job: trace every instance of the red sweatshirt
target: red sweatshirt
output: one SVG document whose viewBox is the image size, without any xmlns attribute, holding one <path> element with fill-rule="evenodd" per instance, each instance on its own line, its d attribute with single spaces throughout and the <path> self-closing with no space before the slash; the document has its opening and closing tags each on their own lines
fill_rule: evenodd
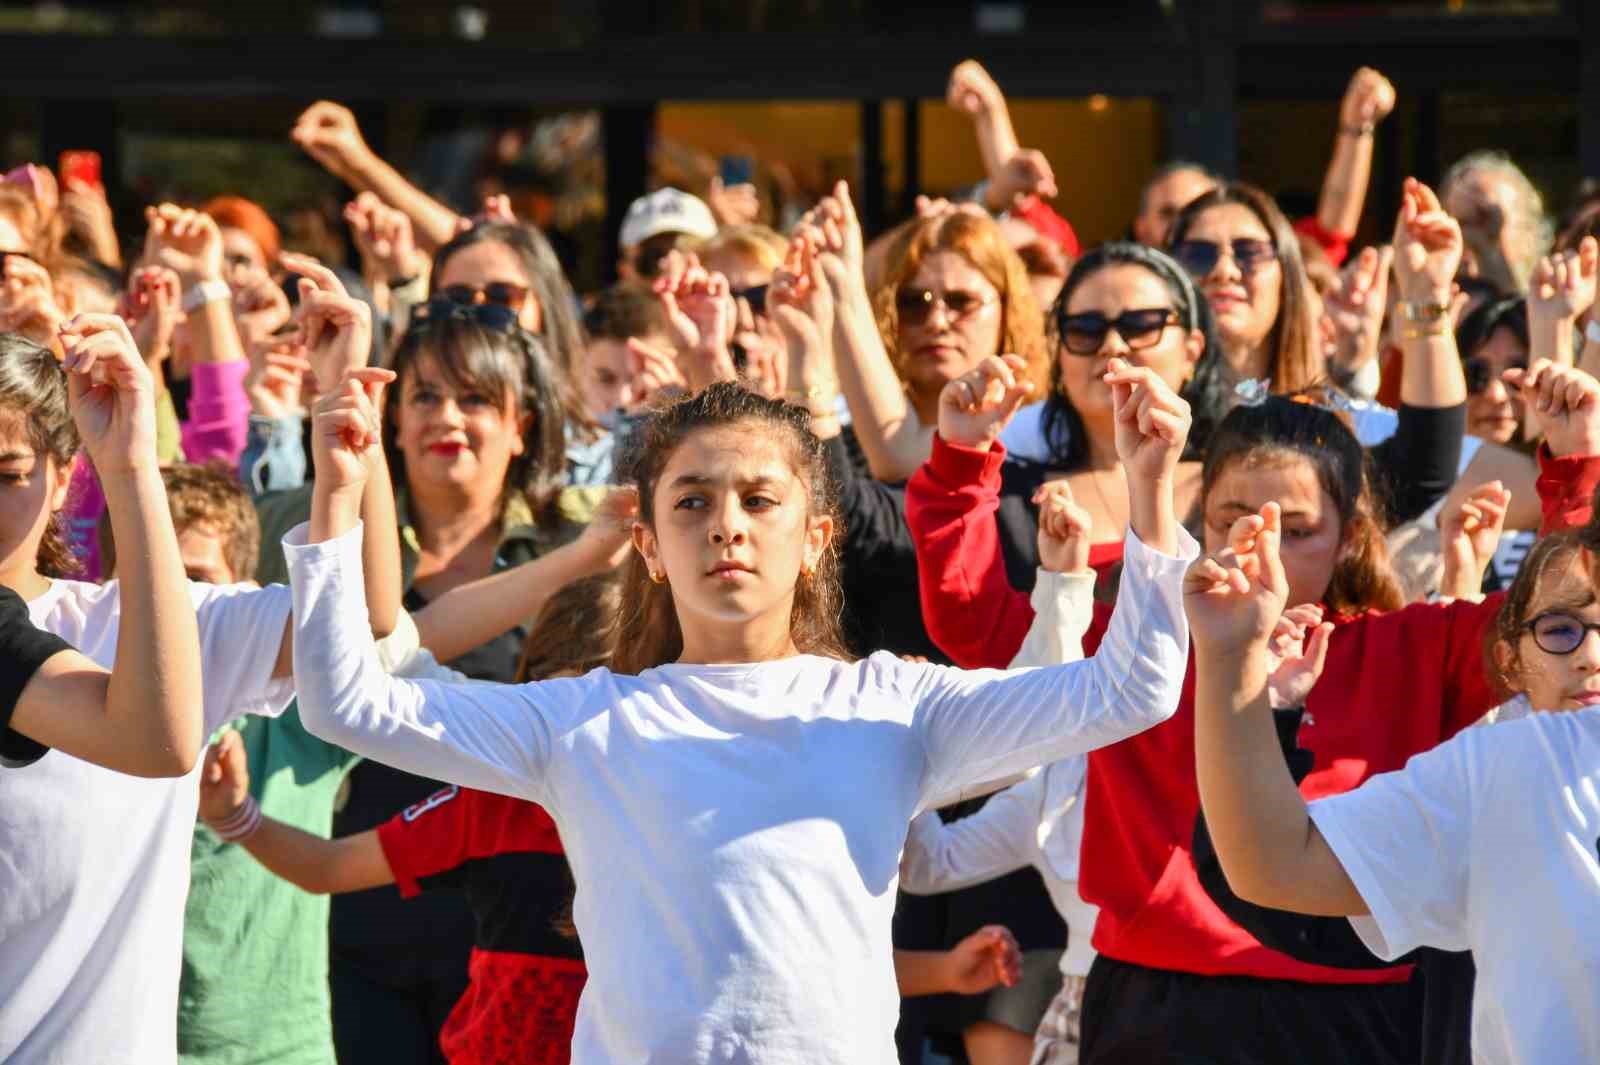
<svg viewBox="0 0 1600 1065">
<path fill-rule="evenodd" d="M 1093 945 L 1112 958 L 1153 968 L 1324 983 L 1392 982 L 1408 978 L 1408 969 L 1353 971 L 1306 965 L 1266 948 L 1223 915 L 1197 880 L 1190 849 L 1199 802 L 1195 777 L 1192 668 L 1176 716 L 1161 725 L 1090 756 L 1080 886 L 1085 900 L 1101 906 Z M 1400 768 L 1411 755 L 1430 749 L 1471 723 L 1498 701 L 1482 670 L 1483 640 L 1501 599 L 1498 595 L 1481 604 L 1417 604 L 1387 615 L 1375 612 L 1338 618 L 1322 680 L 1310 696 L 1298 743 L 1314 754 L 1314 768 L 1301 785 L 1308 800 L 1348 791 L 1373 774 Z M 917 547 L 924 617 L 932 639 L 962 667 L 1004 666 L 1013 657 L 1033 619 L 1027 596 L 1007 586 L 993 515 L 998 503 L 1002 449 L 985 454 L 935 440 L 933 455 L 908 484 L 906 513 Z M 1550 460 L 1540 486 L 1548 517 L 1557 513 L 1566 523 L 1586 517 L 1578 496 L 1600 476 L 1600 458 Z M 1101 608 L 1085 640 L 1085 653 L 1094 653 L 1110 613 Z"/>
</svg>

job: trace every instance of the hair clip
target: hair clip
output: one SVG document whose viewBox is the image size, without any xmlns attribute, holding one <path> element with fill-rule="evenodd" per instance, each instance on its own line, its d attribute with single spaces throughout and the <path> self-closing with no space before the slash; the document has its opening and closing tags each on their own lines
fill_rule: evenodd
<svg viewBox="0 0 1600 1065">
<path fill-rule="evenodd" d="M 1263 404 L 1270 396 L 1270 385 L 1267 378 L 1260 379 L 1247 379 L 1240 381 L 1234 390 L 1234 396 L 1238 405 L 1253 407 Z"/>
<path fill-rule="evenodd" d="M 1324 385 L 1286 397 L 1296 402 L 1319 407 L 1332 412 L 1353 416 L 1375 406 L 1365 401 L 1353 399 L 1343 391 L 1335 387 Z"/>
</svg>

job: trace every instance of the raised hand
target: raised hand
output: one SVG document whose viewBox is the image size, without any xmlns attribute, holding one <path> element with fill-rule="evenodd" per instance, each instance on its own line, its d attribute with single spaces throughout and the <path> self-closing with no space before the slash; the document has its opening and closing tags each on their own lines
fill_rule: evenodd
<svg viewBox="0 0 1600 1065">
<path fill-rule="evenodd" d="M 1093 520 L 1088 511 L 1075 503 L 1070 488 L 1065 480 L 1052 480 L 1042 485 L 1033 493 L 1032 502 L 1040 508 L 1037 544 L 1041 567 L 1048 571 L 1060 573 L 1086 573 L 1089 569 L 1088 562 Z"/>
<path fill-rule="evenodd" d="M 825 392 L 830 397 L 838 391 L 832 343 L 836 308 L 833 286 L 825 276 L 816 240 L 820 231 L 813 227 L 793 238 L 783 265 L 774 273 L 769 296 L 771 315 L 785 343 L 787 360 L 784 377 L 786 398 L 811 408 L 814 416 L 827 417 L 833 412 L 822 407 Z"/>
<path fill-rule="evenodd" d="M 416 246 L 411 220 L 404 213 L 385 204 L 372 192 L 363 192 L 344 208 L 343 215 L 353 234 L 366 276 L 376 281 L 389 282 L 417 277 L 428 269 L 428 259 Z"/>
<path fill-rule="evenodd" d="M 1302 604 L 1286 610 L 1274 627 L 1268 646 L 1270 672 L 1267 686 L 1269 702 L 1273 709 L 1302 707 L 1324 669 L 1333 625 L 1323 620 L 1323 609 L 1320 604 Z"/>
<path fill-rule="evenodd" d="M 946 101 L 954 109 L 971 117 L 995 110 L 1005 105 L 1004 96 L 997 84 L 984 67 L 974 59 L 960 62 L 953 70 L 948 81 Z"/>
<path fill-rule="evenodd" d="M 631 486 L 614 487 L 601 502 L 592 519 L 577 540 L 592 561 L 593 572 L 597 573 L 612 569 L 622 564 L 632 551 L 632 533 L 639 516 L 639 499 L 637 489 Z"/>
<path fill-rule="evenodd" d="M 200 792 L 198 813 L 201 820 L 210 825 L 226 824 L 240 812 L 249 797 L 250 780 L 247 755 L 240 732 L 230 727 L 205 752 L 199 787 Z"/>
<path fill-rule="evenodd" d="M 1021 953 L 1019 945 L 1008 929 L 999 925 L 987 925 L 961 940 L 947 954 L 945 983 L 949 992 L 968 995 L 980 994 L 999 986 L 1013 987 L 1021 977 Z"/>
<path fill-rule="evenodd" d="M 1288 586 L 1280 558 L 1281 519 L 1278 503 L 1268 502 L 1259 513 L 1238 518 L 1229 531 L 1227 548 L 1213 555 L 1202 556 L 1189 567 L 1184 579 L 1185 607 L 1197 656 L 1240 655 L 1260 648 L 1264 653 L 1286 605 Z"/>
<path fill-rule="evenodd" d="M 836 184 L 831 195 L 822 199 L 804 218 L 796 234 L 803 233 L 810 227 L 814 253 L 836 256 L 848 271 L 860 277 L 864 268 L 864 239 L 862 229 L 851 199 L 847 182 L 840 180 Z"/>
<path fill-rule="evenodd" d="M 1444 210 L 1432 189 L 1413 178 L 1406 178 L 1402 203 L 1394 234 L 1394 270 L 1400 299 L 1417 304 L 1449 304 L 1452 286 L 1462 258 L 1464 247 L 1461 225 Z"/>
<path fill-rule="evenodd" d="M 1054 198 L 1058 191 L 1053 169 L 1043 153 L 1035 149 L 1019 149 L 1002 163 L 997 173 L 991 178 L 987 197 L 989 206 L 1003 210 L 1010 209 L 1019 198 L 1030 196 Z"/>
<path fill-rule="evenodd" d="M 96 261 L 120 268 L 121 258 L 113 214 L 103 189 L 78 179 L 68 179 L 62 197 L 60 209 L 70 231 L 80 235 Z"/>
<path fill-rule="evenodd" d="M 665 257 L 653 288 L 667 317 L 686 377 L 692 390 L 697 391 L 716 381 L 737 380 L 737 375 L 728 345 L 732 337 L 736 310 L 726 278 L 718 272 L 706 270 L 692 253 L 687 255 L 674 251 Z"/>
<path fill-rule="evenodd" d="M 285 269 L 302 277 L 299 283 L 300 301 L 293 317 L 297 327 L 295 338 L 304 344 L 316 388 L 322 391 L 345 379 L 348 373 L 366 365 L 370 357 L 372 329 L 370 308 L 363 302 L 350 296 L 335 273 L 311 257 L 285 252 L 279 259 Z"/>
<path fill-rule="evenodd" d="M 1375 69 L 1362 67 L 1353 74 L 1341 102 L 1340 115 L 1341 125 L 1347 129 L 1370 130 L 1388 116 L 1395 106 L 1396 96 L 1394 88 L 1388 79 Z"/>
<path fill-rule="evenodd" d="M 720 175 L 714 175 L 710 180 L 706 201 L 718 223 L 724 226 L 743 225 L 755 222 L 760 215 L 760 197 L 755 185 L 747 182 L 725 187 Z"/>
<path fill-rule="evenodd" d="M 287 296 L 281 287 L 269 277 L 256 277 L 233 291 L 231 307 L 236 329 L 242 346 L 248 351 L 254 345 L 271 337 L 291 320 L 293 311 Z"/>
<path fill-rule="evenodd" d="M 1600 455 L 1600 383 L 1590 374 L 1571 366 L 1564 366 L 1541 359 L 1525 370 L 1515 369 L 1505 370 L 1503 377 L 1507 384 L 1518 389 L 1526 407 L 1532 414 L 1552 454 L 1557 457 Z"/>
<path fill-rule="evenodd" d="M 59 329 L 68 379 L 68 401 L 75 423 L 97 470 L 102 476 L 157 466 L 154 380 L 123 320 L 115 315 L 87 314 L 76 316 Z"/>
<path fill-rule="evenodd" d="M 54 297 L 54 286 L 49 272 L 37 262 L 19 253 L 0 256 L 0 332 L 20 333 L 39 344 L 53 344 L 63 315 Z"/>
<path fill-rule="evenodd" d="M 391 370 L 374 367 L 350 370 L 336 389 L 321 397 L 314 406 L 312 433 L 312 450 L 318 492 L 336 492 L 363 488 L 382 449 L 381 416 L 384 388 L 395 379 Z"/>
<path fill-rule="evenodd" d="M 1592 236 L 1585 236 L 1577 249 L 1545 256 L 1536 268 L 1530 284 L 1527 302 L 1529 317 L 1568 323 L 1586 313 L 1596 300 L 1597 275 L 1600 271 L 1600 243 Z"/>
<path fill-rule="evenodd" d="M 146 363 L 154 368 L 170 357 L 173 336 L 181 317 L 182 282 L 175 271 L 160 265 L 143 267 L 135 271 L 120 304 L 119 313 L 128 324 L 137 347 Z"/>
<path fill-rule="evenodd" d="M 264 418 L 281 419 L 297 415 L 302 411 L 304 378 L 311 370 L 311 365 L 305 356 L 305 347 L 295 339 L 267 336 L 253 343 L 248 350 L 250 368 L 243 381 L 243 386 L 250 401 L 253 413 Z"/>
<path fill-rule="evenodd" d="M 485 196 L 479 212 L 471 216 L 465 216 L 458 219 L 457 226 L 459 232 L 465 232 L 483 224 L 515 224 L 517 219 L 510 203 L 509 197 L 503 194 Z"/>
<path fill-rule="evenodd" d="M 1016 412 L 1033 394 L 1033 384 L 1026 376 L 1026 362 L 1017 354 L 985 357 L 973 370 L 947 383 L 940 393 L 938 413 L 938 434 L 948 443 L 985 451 L 989 450 Z"/>
<path fill-rule="evenodd" d="M 1476 596 L 1481 591 L 1484 575 L 1498 547 L 1512 494 L 1497 480 L 1479 486 L 1443 517 L 1440 523 L 1444 568 L 1440 589 L 1441 596 L 1458 599 Z"/>
<path fill-rule="evenodd" d="M 344 175 L 365 157 L 371 154 L 352 112 L 342 105 L 328 101 L 318 101 L 300 115 L 291 131 L 291 139 L 327 169 L 338 175 Z"/>
<path fill-rule="evenodd" d="M 1170 389 L 1153 370 L 1112 358 L 1103 379 L 1111 389 L 1115 424 L 1115 442 L 1118 455 L 1131 479 L 1136 476 L 1149 481 L 1163 480 L 1170 477 L 1182 455 L 1192 419 L 1189 404 Z"/>
<path fill-rule="evenodd" d="M 1387 302 L 1388 281 L 1394 253 L 1392 247 L 1366 248 L 1346 266 L 1339 278 L 1339 284 L 1324 296 L 1325 313 L 1334 327 L 1335 363 L 1346 373 L 1354 373 L 1378 355 Z"/>
<path fill-rule="evenodd" d="M 635 383 L 632 402 L 626 410 L 631 413 L 647 407 L 663 392 L 671 390 L 687 390 L 687 383 L 672 351 L 660 347 L 638 338 L 629 338 L 626 343 L 631 358 Z"/>
<path fill-rule="evenodd" d="M 202 282 L 222 279 L 223 263 L 223 244 L 220 230 L 213 219 L 201 212 L 168 203 L 146 209 L 147 231 L 143 258 L 144 264 L 165 266 L 177 273 L 186 289 Z"/>
</svg>

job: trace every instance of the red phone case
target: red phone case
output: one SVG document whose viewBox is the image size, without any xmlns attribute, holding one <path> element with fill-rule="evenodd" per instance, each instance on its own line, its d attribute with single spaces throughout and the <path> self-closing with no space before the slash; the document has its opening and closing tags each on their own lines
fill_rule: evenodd
<svg viewBox="0 0 1600 1065">
<path fill-rule="evenodd" d="M 80 181 L 95 188 L 102 188 L 102 161 L 99 152 L 83 150 L 69 150 L 62 152 L 58 169 L 63 186 L 74 180 Z"/>
</svg>

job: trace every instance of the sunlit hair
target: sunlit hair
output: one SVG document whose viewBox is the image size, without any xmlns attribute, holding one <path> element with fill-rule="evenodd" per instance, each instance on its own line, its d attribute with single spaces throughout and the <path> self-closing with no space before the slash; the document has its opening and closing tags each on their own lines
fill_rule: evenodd
<svg viewBox="0 0 1600 1065">
<path fill-rule="evenodd" d="M 281 235 L 278 227 L 264 208 L 250 200 L 238 196 L 224 195 L 209 200 L 200 210 L 215 221 L 219 227 L 238 229 L 250 237 L 260 251 L 269 271 L 275 268 L 281 249 Z"/>
<path fill-rule="evenodd" d="M 1075 291 L 1099 271 L 1110 267 L 1128 265 L 1143 268 L 1163 283 L 1179 316 L 1179 325 L 1186 332 L 1198 330 L 1203 334 L 1205 347 L 1195 365 L 1195 372 L 1180 394 L 1190 405 L 1192 422 L 1184 456 L 1193 460 L 1203 455 L 1213 430 L 1227 412 L 1229 400 L 1224 376 L 1221 348 L 1210 309 L 1185 271 L 1168 254 L 1135 241 L 1112 241 L 1090 250 L 1074 264 L 1053 305 L 1048 320 L 1048 338 L 1057 355 L 1051 362 L 1049 388 L 1040 420 L 1052 469 L 1079 470 L 1088 460 L 1087 428 L 1066 392 L 1061 366 L 1064 359 L 1080 357 L 1065 352 L 1060 339 L 1060 325 Z"/>
<path fill-rule="evenodd" d="M 21 251 L 42 262 L 50 258 L 47 235 L 36 204 L 30 192 L 19 185 L 7 182 L 0 182 L 0 216 L 8 220 L 19 232 L 23 244 L 22 248 L 0 248 L 0 251 Z"/>
<path fill-rule="evenodd" d="M 1235 468 L 1272 469 L 1296 459 L 1308 463 L 1339 514 L 1342 539 L 1340 554 L 1321 602 L 1335 613 L 1352 614 L 1367 610 L 1395 611 L 1406 603 L 1402 588 L 1390 565 L 1383 527 L 1368 480 L 1366 453 L 1344 418 L 1316 402 L 1326 394 L 1320 391 L 1294 397 L 1270 396 L 1259 404 L 1238 406 L 1224 418 L 1212 440 L 1203 464 L 1201 506 L 1203 512 L 1221 475 Z"/>
<path fill-rule="evenodd" d="M 50 350 L 15 334 L 0 333 L 0 420 L 9 428 L 18 426 L 42 464 L 46 456 L 58 471 L 69 467 L 82 445 L 69 410 L 66 375 L 59 361 Z M 36 563 L 37 571 L 48 577 L 64 577 L 77 571 L 79 565 L 69 550 L 62 514 L 58 511 L 50 518 L 37 552 Z"/>
<path fill-rule="evenodd" d="M 511 457 L 504 488 L 521 492 L 541 521 L 555 521 L 554 501 L 566 477 L 564 412 L 556 384 L 557 376 L 541 340 L 517 326 L 506 330 L 492 329 L 463 314 L 446 316 L 421 328 L 408 328 L 394 354 L 392 368 L 398 377 L 385 394 L 384 429 L 385 451 L 396 486 L 405 484 L 404 457 L 396 443 L 398 414 L 407 380 L 421 361 L 428 361 L 454 388 L 480 391 L 500 405 L 511 398 L 514 416 L 528 418 L 522 434 L 523 454 Z"/>
<path fill-rule="evenodd" d="M 1440 183 L 1440 200 L 1446 203 L 1457 185 L 1476 173 L 1497 174 L 1507 179 L 1514 192 L 1512 208 L 1504 222 L 1511 242 L 1508 265 L 1519 289 L 1525 291 L 1538 261 L 1551 247 L 1554 236 L 1554 224 L 1545 212 L 1543 197 L 1533 183 L 1507 153 L 1497 150 L 1479 150 L 1466 155 L 1451 166 Z"/>
<path fill-rule="evenodd" d="M 621 479 L 638 487 L 641 522 L 654 529 L 654 502 L 659 480 L 675 451 L 696 431 L 733 426 L 780 442 L 796 476 L 806 489 L 810 517 L 833 516 L 835 533 L 810 576 L 797 581 L 790 624 L 792 640 L 801 653 L 844 659 L 849 658 L 841 628 L 842 599 L 837 548 L 844 532 L 824 446 L 810 430 L 810 415 L 805 409 L 757 395 L 734 383 L 722 382 L 651 412 L 630 438 L 618 463 Z M 669 583 L 653 584 L 643 558 L 635 551 L 627 565 L 612 669 L 620 673 L 636 673 L 676 660 L 683 651 L 683 636 Z"/>
<path fill-rule="evenodd" d="M 250 497 L 232 468 L 220 462 L 202 465 L 179 463 L 161 470 L 175 534 L 181 537 L 189 529 L 207 530 L 220 541 L 224 560 L 237 581 L 249 580 L 258 566 L 261 533 L 259 519 Z M 102 513 L 96 532 L 102 579 L 112 579 L 116 569 L 116 549 L 110 513 Z"/>
<path fill-rule="evenodd" d="M 432 295 L 436 295 L 448 262 L 458 252 L 482 242 L 499 243 L 514 253 L 520 261 L 541 313 L 541 339 L 557 373 L 556 390 L 568 421 L 585 428 L 592 428 L 592 423 L 580 394 L 573 384 L 584 350 L 577 309 L 578 303 L 554 249 L 536 227 L 524 223 L 492 222 L 478 225 L 458 235 L 435 253 L 431 276 Z"/>
<path fill-rule="evenodd" d="M 961 210 L 917 221 L 900 232 L 888 250 L 886 276 L 872 298 L 885 349 L 903 381 L 908 378 L 907 353 L 900 351 L 896 293 L 916 275 L 926 257 L 940 251 L 958 253 L 993 285 L 1000 298 L 1001 330 L 998 351 L 973 353 L 979 357 L 1010 352 L 1023 358 L 1036 389 L 1042 391 L 1048 382 L 1050 359 L 1044 336 L 1043 316 L 1029 281 L 1026 267 L 1006 241 L 999 227 L 988 217 Z"/>
<path fill-rule="evenodd" d="M 788 244 L 781 235 L 767 226 L 758 223 L 725 227 L 695 250 L 702 262 L 715 256 L 727 254 L 736 256 L 768 272 L 776 270 L 782 263 Z"/>
<path fill-rule="evenodd" d="M 1564 578 L 1572 582 L 1575 594 L 1549 603 L 1544 609 L 1576 609 L 1594 601 L 1594 588 L 1587 564 L 1591 557 L 1582 534 L 1568 532 L 1553 534 L 1540 539 L 1523 560 L 1485 637 L 1484 652 L 1487 674 L 1503 700 L 1526 689 L 1525 668 L 1521 653 L 1521 637 L 1539 602 L 1539 594 L 1546 581 Z M 1495 650 L 1498 644 L 1505 644 L 1509 652 L 1503 662 Z"/>
<path fill-rule="evenodd" d="M 1315 385 L 1326 377 L 1314 315 L 1316 303 L 1302 257 L 1299 241 L 1287 218 L 1268 194 L 1251 184 L 1233 181 L 1218 186 L 1186 205 L 1175 219 L 1168 240 L 1169 250 L 1185 239 L 1198 218 L 1208 210 L 1227 205 L 1241 205 L 1250 211 L 1268 232 L 1281 268 L 1279 312 L 1267 339 L 1271 354 L 1268 370 L 1269 386 L 1274 393 L 1291 393 Z"/>
<path fill-rule="evenodd" d="M 547 679 L 558 675 L 581 674 L 610 663 L 621 602 L 621 581 L 615 570 L 565 584 L 549 598 L 534 620 L 524 643 L 515 679 L 520 683 Z"/>
</svg>

